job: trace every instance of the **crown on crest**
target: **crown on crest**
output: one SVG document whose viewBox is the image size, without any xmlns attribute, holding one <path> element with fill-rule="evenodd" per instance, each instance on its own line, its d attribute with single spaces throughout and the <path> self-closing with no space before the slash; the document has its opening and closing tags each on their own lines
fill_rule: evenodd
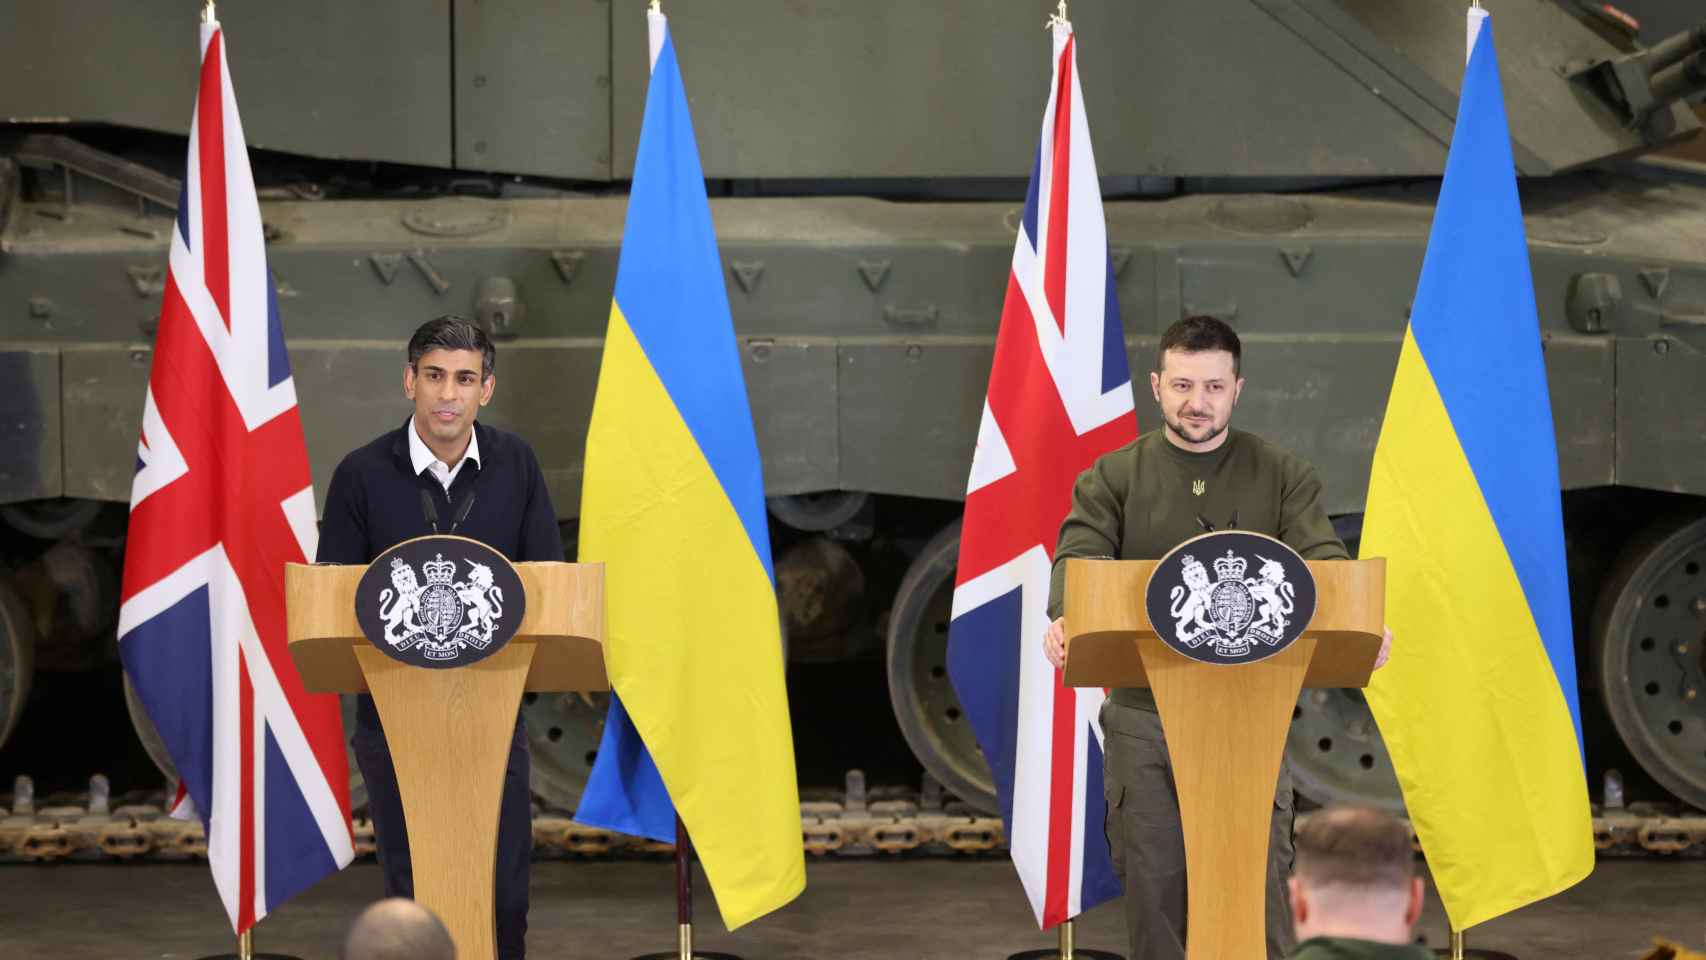
<svg viewBox="0 0 1706 960">
<path fill-rule="evenodd" d="M 456 566 L 455 561 L 447 561 L 443 559 L 442 554 L 438 554 L 435 560 L 426 562 L 422 566 L 428 585 L 449 585 L 453 582 Z"/>
<path fill-rule="evenodd" d="M 1228 550 L 1226 556 L 1215 560 L 1213 564 L 1218 579 L 1242 579 L 1248 566 L 1247 560 L 1235 556 L 1232 551 Z"/>
<path fill-rule="evenodd" d="M 410 570 L 409 566 L 399 557 L 393 556 L 391 563 L 391 568 L 394 575 L 401 570 Z"/>
</svg>

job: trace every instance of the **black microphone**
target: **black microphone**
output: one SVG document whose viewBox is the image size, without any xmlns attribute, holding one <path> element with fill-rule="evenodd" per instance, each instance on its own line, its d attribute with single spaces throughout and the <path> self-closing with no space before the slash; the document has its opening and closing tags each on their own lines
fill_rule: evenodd
<svg viewBox="0 0 1706 960">
<path fill-rule="evenodd" d="M 452 520 L 449 532 L 454 534 L 458 526 L 465 521 L 475 500 L 475 492 L 471 489 L 465 497 L 456 512 Z"/>
<path fill-rule="evenodd" d="M 434 534 L 438 534 L 438 517 L 433 498 L 429 491 L 422 489 L 421 494 L 421 504 L 424 516 L 431 527 Z"/>
</svg>

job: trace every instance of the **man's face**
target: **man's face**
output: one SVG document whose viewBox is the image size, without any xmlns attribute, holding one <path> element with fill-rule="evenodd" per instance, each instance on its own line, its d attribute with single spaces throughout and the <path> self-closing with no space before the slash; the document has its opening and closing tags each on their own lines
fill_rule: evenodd
<svg viewBox="0 0 1706 960">
<path fill-rule="evenodd" d="M 490 401 L 495 383 L 495 375 L 482 380 L 482 355 L 479 351 L 434 349 L 422 355 L 414 367 L 405 367 L 404 392 L 415 404 L 414 421 L 422 436 L 434 446 L 451 447 L 465 444 L 475 421 L 478 409 Z"/>
<path fill-rule="evenodd" d="M 1164 424 L 1185 448 L 1213 449 L 1228 426 L 1244 382 L 1236 373 L 1232 353 L 1221 350 L 1190 352 L 1169 349 L 1163 356 L 1162 370 L 1150 374 L 1152 390 L 1161 410 Z"/>
</svg>

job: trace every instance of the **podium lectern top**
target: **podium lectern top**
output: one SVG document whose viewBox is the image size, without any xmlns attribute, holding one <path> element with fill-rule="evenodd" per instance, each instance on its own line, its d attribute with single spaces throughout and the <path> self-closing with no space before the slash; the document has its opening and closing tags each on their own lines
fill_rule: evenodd
<svg viewBox="0 0 1706 960">
<path fill-rule="evenodd" d="M 529 691 L 608 691 L 603 658 L 603 564 L 524 562 L 513 565 L 527 593 L 527 608 L 512 642 L 537 645 L 524 688 Z M 368 646 L 355 612 L 356 588 L 367 566 L 286 564 L 286 592 L 289 650 L 309 692 L 368 693 L 368 683 L 354 651 Z"/>
<path fill-rule="evenodd" d="M 1065 599 L 1067 646 L 1065 681 L 1068 686 L 1150 687 L 1136 641 L 1158 635 L 1145 610 L 1145 589 L 1158 560 L 1109 561 L 1072 558 L 1066 561 Z M 1317 597 L 1315 615 L 1302 637 L 1319 640 L 1303 682 L 1304 687 L 1366 687 L 1384 634 L 1383 611 L 1385 559 L 1312 561 L 1307 564 L 1316 581 Z"/>
</svg>

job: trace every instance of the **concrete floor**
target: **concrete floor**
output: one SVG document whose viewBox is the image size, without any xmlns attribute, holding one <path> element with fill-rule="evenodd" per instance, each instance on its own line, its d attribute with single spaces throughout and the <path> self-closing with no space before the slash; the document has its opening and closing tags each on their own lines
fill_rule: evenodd
<svg viewBox="0 0 1706 960">
<path fill-rule="evenodd" d="M 807 891 L 795 904 L 732 935 L 722 929 L 708 894 L 700 892 L 699 947 L 738 953 L 746 960 L 1002 959 L 1014 951 L 1051 946 L 1054 940 L 1036 931 L 1011 866 L 1003 861 L 908 860 L 812 860 Z M 0 959 L 63 958 L 70 960 L 186 960 L 229 949 L 232 941 L 204 863 L 0 865 Z M 1656 932 L 1698 949 L 1706 947 L 1706 862 L 1702 861 L 1619 860 L 1603 862 L 1589 880 L 1558 896 L 1476 929 L 1470 946 L 1506 951 L 1523 960 L 1639 958 Z M 672 866 L 661 862 L 545 862 L 534 865 L 529 956 L 543 960 L 622 960 L 640 953 L 675 949 Z M 287 905 L 257 927 L 256 949 L 293 954 L 305 960 L 332 960 L 349 920 L 381 889 L 377 867 L 370 862 L 355 865 Z M 1080 918 L 1079 946 L 1125 952 L 1123 923 L 1114 905 L 1105 905 Z M 1444 945 L 1444 923 L 1436 902 L 1431 902 L 1421 930 L 1433 945 Z"/>
</svg>

